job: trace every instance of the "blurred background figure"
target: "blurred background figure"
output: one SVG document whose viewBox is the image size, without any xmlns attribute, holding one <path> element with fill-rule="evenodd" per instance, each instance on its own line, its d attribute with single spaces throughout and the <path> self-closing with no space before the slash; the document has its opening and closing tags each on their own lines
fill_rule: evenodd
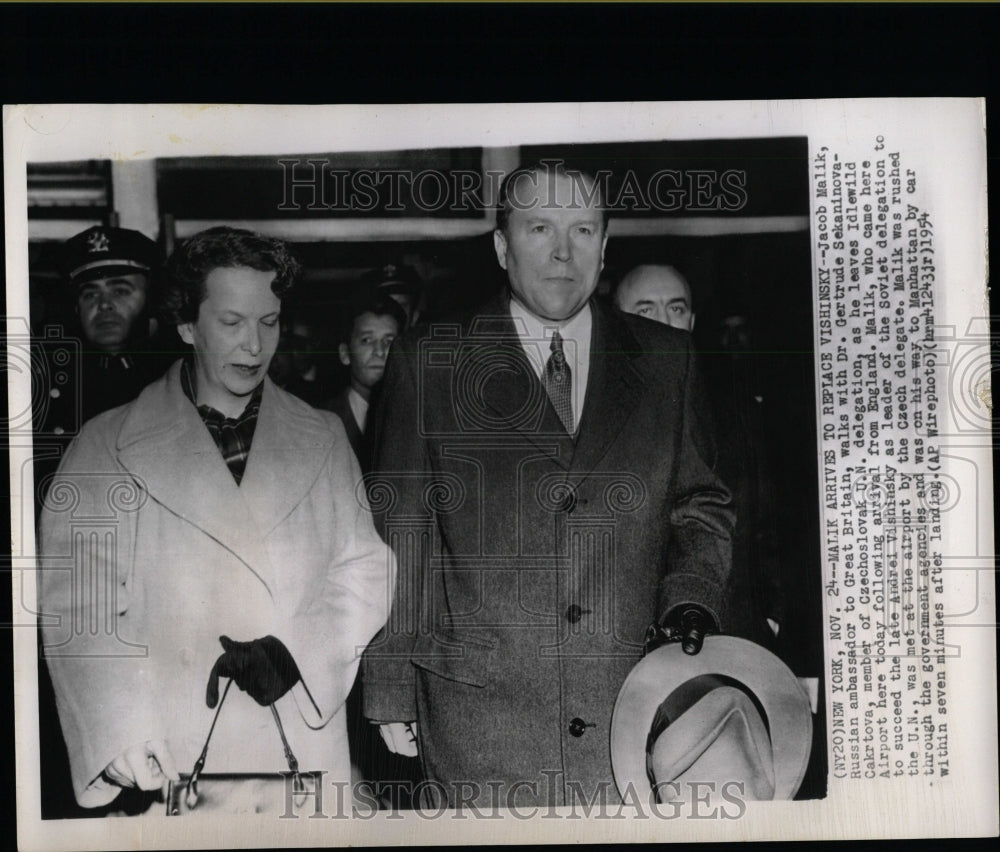
<svg viewBox="0 0 1000 852">
<path fill-rule="evenodd" d="M 398 300 L 376 289 L 363 291 L 352 306 L 344 324 L 338 351 L 340 361 L 349 371 L 348 383 L 328 406 L 343 421 L 346 433 L 363 473 L 371 469 L 372 449 L 365 436 L 369 412 L 376 392 L 383 378 L 389 349 L 393 341 L 405 328 L 406 315 Z M 359 678 L 347 700 L 348 726 L 354 777 L 369 784 L 373 794 L 384 808 L 408 808 L 412 805 L 409 793 L 422 778 L 418 760 L 389 752 L 375 728 L 362 715 L 363 681 Z"/>
<path fill-rule="evenodd" d="M 270 376 L 279 386 L 316 408 L 328 408 L 337 387 L 322 335 L 304 307 L 294 306 L 281 316 L 282 333 L 278 351 L 272 363 Z"/>
<path fill-rule="evenodd" d="M 340 362 L 350 370 L 348 384 L 333 400 L 330 407 L 342 420 L 355 453 L 364 472 L 369 469 L 370 459 L 363 440 L 373 393 L 383 378 L 389 348 L 395 338 L 405 328 L 406 316 L 396 299 L 376 293 L 370 300 L 358 302 L 353 307 L 345 325 L 338 351 Z"/>
<path fill-rule="evenodd" d="M 389 297 L 399 305 L 405 315 L 405 321 L 400 331 L 413 327 L 420 319 L 422 308 L 423 286 L 420 277 L 413 268 L 405 264 L 389 263 L 365 275 L 362 281 L 362 298 L 372 298 Z"/>
<path fill-rule="evenodd" d="M 621 311 L 645 317 L 670 326 L 691 332 L 694 328 L 695 316 L 692 305 L 692 295 L 689 283 L 674 267 L 666 265 L 640 265 L 624 276 L 615 292 L 615 304 Z"/>
</svg>

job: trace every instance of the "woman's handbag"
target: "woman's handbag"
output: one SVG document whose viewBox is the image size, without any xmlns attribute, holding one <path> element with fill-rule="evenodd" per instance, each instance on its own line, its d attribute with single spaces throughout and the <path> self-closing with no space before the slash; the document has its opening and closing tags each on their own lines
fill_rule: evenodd
<svg viewBox="0 0 1000 852">
<path fill-rule="evenodd" d="M 270 708 L 283 744 L 288 771 L 267 773 L 203 773 L 209 743 L 225 699 L 232 684 L 231 679 L 224 691 L 200 756 L 189 774 L 181 773 L 178 781 L 169 783 L 166 798 L 166 816 L 194 814 L 207 814 L 274 813 L 291 818 L 311 797 L 317 805 L 323 800 L 318 795 L 323 773 L 319 771 L 304 772 L 299 770 L 297 760 L 288 743 L 275 705 L 271 703 Z"/>
</svg>

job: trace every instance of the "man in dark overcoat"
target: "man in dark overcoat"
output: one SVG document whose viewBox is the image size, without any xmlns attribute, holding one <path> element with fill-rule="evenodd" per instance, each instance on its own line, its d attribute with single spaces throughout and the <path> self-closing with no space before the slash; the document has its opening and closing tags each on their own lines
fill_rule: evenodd
<svg viewBox="0 0 1000 852">
<path fill-rule="evenodd" d="M 510 173 L 501 188 L 494 245 L 510 288 L 474 314 L 413 331 L 395 341 L 375 425 L 376 465 L 368 488 L 377 525 L 398 556 L 399 571 L 390 623 L 368 648 L 363 665 L 366 715 L 398 751 L 418 749 L 427 779 L 420 800 L 425 804 L 506 808 L 617 800 L 610 761 L 609 732 L 616 693 L 652 634 L 682 639 L 688 653 L 697 653 L 704 632 L 722 629 L 719 616 L 731 555 L 730 493 L 712 471 L 714 453 L 694 369 L 689 335 L 642 318 L 617 314 L 592 299 L 603 265 L 608 222 L 598 185 L 584 173 L 550 162 Z"/>
</svg>

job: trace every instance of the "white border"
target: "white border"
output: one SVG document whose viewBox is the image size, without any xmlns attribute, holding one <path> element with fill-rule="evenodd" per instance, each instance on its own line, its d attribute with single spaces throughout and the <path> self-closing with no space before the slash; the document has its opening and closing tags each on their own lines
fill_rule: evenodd
<svg viewBox="0 0 1000 852">
<path fill-rule="evenodd" d="M 921 189 L 934 217 L 940 274 L 937 323 L 963 331 L 986 310 L 986 215 L 984 105 L 980 100 L 935 99 L 931 100 L 881 100 L 367 106 L 45 105 L 3 107 L 8 315 L 28 316 L 27 280 L 26 163 L 93 158 L 114 160 L 228 154 L 270 154 L 458 146 L 510 146 L 523 144 L 807 135 L 812 155 L 819 143 L 847 148 L 868 146 L 876 134 L 885 136 L 890 147 L 901 149 L 920 176 Z M 998 828 L 994 632 L 988 627 L 961 632 L 963 654 L 948 681 L 952 713 L 952 775 L 930 787 L 921 782 L 831 783 L 826 801 L 754 804 L 739 821 L 534 819 L 524 821 L 387 819 L 383 814 L 369 821 L 249 820 L 207 824 L 192 820 L 134 820 L 38 821 L 37 781 L 28 770 L 37 732 L 33 630 L 15 628 L 19 843 L 22 849 L 200 847 L 385 844 L 803 839 L 996 835 Z M 31 566 L 33 542 L 21 532 L 32 528 L 31 503 L 16 492 L 19 466 L 30 459 L 30 447 L 14 446 L 11 451 L 16 621 L 21 610 L 21 599 L 34 600 Z M 10 377 L 10 412 L 22 411 L 30 398 L 26 375 Z M 996 624 L 992 583 L 979 583 L 978 613 Z M 981 471 L 990 471 L 989 445 L 980 442 L 966 451 Z M 964 523 L 948 529 L 944 553 L 962 553 Z"/>
</svg>

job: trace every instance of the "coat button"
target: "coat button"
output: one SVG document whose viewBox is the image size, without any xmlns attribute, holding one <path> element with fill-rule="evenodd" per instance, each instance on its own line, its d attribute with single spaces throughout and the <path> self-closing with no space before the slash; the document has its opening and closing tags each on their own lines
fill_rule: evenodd
<svg viewBox="0 0 1000 852">
<path fill-rule="evenodd" d="M 578 717 L 574 717 L 571 721 L 568 728 L 570 734 L 575 737 L 582 737 L 586 729 L 587 728 L 596 726 L 592 723 L 587 723 Z"/>
<path fill-rule="evenodd" d="M 574 624 L 580 621 L 583 612 L 581 607 L 577 604 L 573 604 L 568 607 L 566 614 L 566 618 L 569 623 Z"/>
</svg>

